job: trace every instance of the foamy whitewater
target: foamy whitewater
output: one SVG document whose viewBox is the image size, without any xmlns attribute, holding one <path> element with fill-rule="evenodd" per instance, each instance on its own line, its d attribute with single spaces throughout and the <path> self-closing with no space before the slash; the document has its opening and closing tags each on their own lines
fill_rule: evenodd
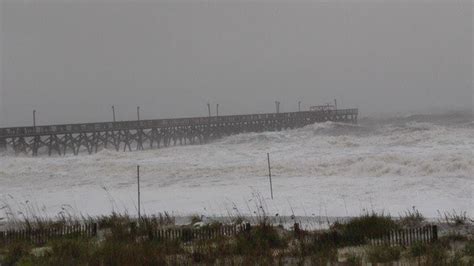
<svg viewBox="0 0 474 266">
<path fill-rule="evenodd" d="M 243 134 L 227 137 L 206 145 L 182 146 L 136 152 L 120 152 L 105 150 L 93 155 L 57 157 L 19 157 L 9 154 L 0 155 L 0 207 L 8 205 L 16 211 L 33 212 L 37 215 L 54 216 L 62 211 L 74 214 L 97 215 L 118 211 L 136 213 L 136 164 L 141 166 L 142 207 L 145 213 L 152 214 L 166 211 L 176 215 L 201 214 L 211 216 L 218 216 L 236 212 L 251 214 L 259 204 L 256 195 L 263 197 L 270 214 L 310 216 L 355 216 L 366 210 L 384 211 L 396 216 L 415 206 L 427 217 L 438 217 L 438 211 L 467 211 L 469 215 L 474 214 L 473 194 L 474 182 L 474 126 L 471 115 L 442 115 L 414 116 L 385 119 L 362 119 L 358 125 L 331 123 L 316 124 L 293 130 L 274 132 Z M 266 152 L 271 153 L 274 199 L 270 199 Z"/>
</svg>

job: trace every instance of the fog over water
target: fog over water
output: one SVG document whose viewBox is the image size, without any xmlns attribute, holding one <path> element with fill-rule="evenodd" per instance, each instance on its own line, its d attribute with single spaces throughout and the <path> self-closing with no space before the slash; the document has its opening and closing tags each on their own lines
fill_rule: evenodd
<svg viewBox="0 0 474 266">
<path fill-rule="evenodd" d="M 320 1 L 291 2 L 249 1 L 201 1 L 192 3 L 184 1 L 87 1 L 83 0 L 57 1 L 24 1 L 2 0 L 0 4 L 0 127 L 31 125 L 31 110 L 36 109 L 38 113 L 38 124 L 99 121 L 111 120 L 111 104 L 116 106 L 118 120 L 135 119 L 135 107 L 140 104 L 143 119 L 206 115 L 206 102 L 220 103 L 220 114 L 273 112 L 275 99 L 281 101 L 281 111 L 295 111 L 299 100 L 305 107 L 338 99 L 340 106 L 359 107 L 363 115 L 430 112 L 464 109 L 470 111 L 473 105 L 473 42 L 473 1 L 338 1 L 329 3 Z"/>
</svg>

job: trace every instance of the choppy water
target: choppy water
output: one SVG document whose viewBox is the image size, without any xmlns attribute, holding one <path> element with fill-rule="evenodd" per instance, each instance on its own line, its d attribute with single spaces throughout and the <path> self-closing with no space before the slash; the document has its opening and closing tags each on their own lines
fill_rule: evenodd
<svg viewBox="0 0 474 266">
<path fill-rule="evenodd" d="M 224 138 L 207 145 L 180 146 L 163 149 L 127 153 L 104 150 L 94 155 L 55 157 L 17 157 L 5 154 L 0 156 L 0 196 L 5 204 L 13 205 L 19 210 L 34 202 L 36 211 L 45 215 L 53 215 L 65 208 L 74 213 L 98 214 L 115 210 L 135 211 L 135 170 L 137 164 L 141 164 L 144 208 L 150 213 L 166 210 L 184 214 L 195 212 L 220 215 L 235 211 L 250 213 L 259 204 L 254 204 L 255 194 L 263 195 L 270 212 L 290 214 L 343 216 L 356 214 L 365 209 L 383 210 L 397 214 L 415 205 L 429 216 L 436 216 L 438 211 L 457 209 L 473 212 L 474 166 L 474 125 L 472 113 L 449 113 L 436 115 L 418 115 L 383 118 L 361 118 L 358 125 L 327 122 L 289 131 L 242 134 Z M 271 153 L 275 200 L 269 199 L 266 152 Z"/>
</svg>

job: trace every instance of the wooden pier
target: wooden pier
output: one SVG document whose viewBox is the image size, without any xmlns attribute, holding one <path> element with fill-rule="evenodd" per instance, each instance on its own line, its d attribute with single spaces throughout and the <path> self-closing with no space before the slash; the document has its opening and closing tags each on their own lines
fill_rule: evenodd
<svg viewBox="0 0 474 266">
<path fill-rule="evenodd" d="M 224 136 L 248 132 L 278 131 L 282 130 L 302 127 L 310 124 L 329 121 L 349 123 L 357 123 L 358 109 L 343 109 L 341 110 L 308 111 L 281 113 L 202 117 L 171 119 L 146 120 L 76 124 L 53 125 L 9 128 L 0 128 L 0 150 L 7 151 L 11 150 L 18 154 L 25 154 L 35 156 L 39 154 L 58 155 L 64 155 L 68 153 L 78 154 L 82 152 L 94 153 L 104 148 L 112 148 L 118 151 L 142 150 L 146 148 L 158 148 L 173 145 L 202 144 Z"/>
</svg>

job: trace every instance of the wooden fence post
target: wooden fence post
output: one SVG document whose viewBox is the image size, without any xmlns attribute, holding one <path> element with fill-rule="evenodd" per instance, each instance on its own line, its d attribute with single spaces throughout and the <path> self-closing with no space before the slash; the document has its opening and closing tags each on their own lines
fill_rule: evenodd
<svg viewBox="0 0 474 266">
<path fill-rule="evenodd" d="M 431 241 L 434 242 L 438 240 L 438 229 L 437 225 L 433 225 L 432 228 L 432 237 Z"/>
<path fill-rule="evenodd" d="M 94 223 L 93 225 L 92 232 L 92 236 L 97 236 L 98 231 L 98 227 L 97 223 Z"/>
<path fill-rule="evenodd" d="M 294 232 L 296 237 L 299 238 L 299 237 L 301 233 L 300 227 L 299 223 L 294 223 Z"/>
<path fill-rule="evenodd" d="M 245 227 L 245 231 L 248 233 L 250 233 L 251 229 L 251 224 L 250 223 L 246 223 Z"/>
</svg>

